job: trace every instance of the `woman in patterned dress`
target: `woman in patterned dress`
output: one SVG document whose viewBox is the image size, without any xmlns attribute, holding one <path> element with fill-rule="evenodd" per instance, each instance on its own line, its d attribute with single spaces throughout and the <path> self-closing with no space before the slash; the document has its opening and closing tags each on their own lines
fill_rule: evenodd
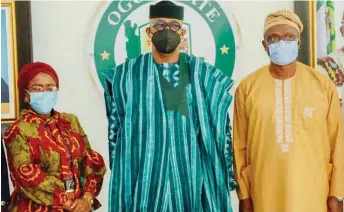
<svg viewBox="0 0 344 212">
<path fill-rule="evenodd" d="M 29 104 L 29 109 L 22 111 L 19 119 L 6 130 L 4 137 L 6 147 L 11 179 L 14 187 L 9 206 L 9 211 L 28 212 L 49 211 L 60 212 L 67 211 L 82 212 L 97 208 L 101 205 L 95 198 L 101 190 L 103 179 L 106 170 L 102 156 L 91 149 L 88 139 L 79 122 L 77 117 L 71 114 L 58 112 L 53 109 L 56 103 L 59 86 L 59 79 L 53 68 L 48 64 L 37 62 L 25 65 L 18 75 L 18 83 L 20 98 Z"/>
</svg>

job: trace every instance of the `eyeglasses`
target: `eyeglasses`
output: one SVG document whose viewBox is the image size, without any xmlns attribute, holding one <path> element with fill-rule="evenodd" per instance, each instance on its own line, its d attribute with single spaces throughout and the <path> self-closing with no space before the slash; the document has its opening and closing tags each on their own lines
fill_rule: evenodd
<svg viewBox="0 0 344 212">
<path fill-rule="evenodd" d="M 298 40 L 299 36 L 295 35 L 288 35 L 290 36 L 283 37 L 271 36 L 267 37 L 267 39 L 266 39 L 269 44 L 276 43 L 280 41 L 280 40 L 289 41 L 294 41 Z"/>
<path fill-rule="evenodd" d="M 156 30 L 161 31 L 165 29 L 167 28 L 165 27 L 169 27 L 170 29 L 171 30 L 175 32 L 179 31 L 182 27 L 181 26 L 178 22 L 174 21 L 170 22 L 171 23 L 166 23 L 166 22 L 159 20 L 161 21 L 156 22 L 155 24 L 151 24 L 151 27 L 154 27 Z"/>
<path fill-rule="evenodd" d="M 51 84 L 49 85 L 44 86 L 42 85 L 34 85 L 29 88 L 28 89 L 29 92 L 33 92 L 35 93 L 47 91 L 47 92 L 51 92 L 58 91 L 58 89 L 56 85 Z"/>
</svg>

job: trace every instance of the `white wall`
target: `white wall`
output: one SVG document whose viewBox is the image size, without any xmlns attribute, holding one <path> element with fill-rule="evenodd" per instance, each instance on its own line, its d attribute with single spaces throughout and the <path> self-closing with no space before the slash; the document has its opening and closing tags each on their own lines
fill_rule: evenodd
<svg viewBox="0 0 344 212">
<path fill-rule="evenodd" d="M 88 135 L 90 141 L 93 148 L 104 156 L 105 160 L 108 166 L 107 125 L 103 98 L 97 90 L 90 75 L 89 64 L 89 56 L 86 52 L 87 38 L 93 17 L 97 10 L 103 3 L 95 1 L 31 1 L 32 13 L 33 49 L 34 61 L 42 61 L 51 64 L 57 71 L 61 80 L 59 99 L 56 109 L 62 111 L 76 114 L 79 118 L 84 129 Z M 224 9 L 233 13 L 237 20 L 241 34 L 241 41 L 238 70 L 234 74 L 233 78 L 237 81 L 259 67 L 269 62 L 269 60 L 264 51 L 261 45 L 264 19 L 267 14 L 275 10 L 285 8 L 293 10 L 293 1 L 281 1 L 277 2 L 269 1 L 262 2 L 254 1 L 227 1 L 221 3 Z M 105 178 L 103 188 L 99 198 L 103 205 L 99 211 L 103 212 L 107 211 L 107 199 L 110 171 L 108 171 Z M 234 211 L 238 211 L 236 194 L 233 192 L 233 203 Z"/>
</svg>

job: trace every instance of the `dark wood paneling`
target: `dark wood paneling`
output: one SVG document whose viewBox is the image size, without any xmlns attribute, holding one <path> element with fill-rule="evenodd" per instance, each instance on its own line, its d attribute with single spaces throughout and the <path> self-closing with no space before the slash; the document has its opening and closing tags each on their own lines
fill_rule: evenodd
<svg viewBox="0 0 344 212">
<path fill-rule="evenodd" d="M 301 46 L 300 48 L 298 60 L 303 63 L 308 65 L 311 66 L 311 61 L 310 57 L 311 53 L 310 54 L 311 47 L 311 43 L 310 26 L 310 16 L 309 5 L 309 1 L 295 1 L 294 4 L 295 13 L 299 16 L 304 26 L 304 30 L 301 34 Z"/>
<path fill-rule="evenodd" d="M 32 39 L 31 16 L 31 6 L 30 1 L 16 1 L 15 4 L 16 18 L 16 22 L 17 44 L 17 53 L 18 59 L 17 57 L 18 65 L 18 73 L 24 64 L 32 62 L 33 58 L 32 51 Z M 27 105 L 21 100 L 20 101 L 20 109 L 24 109 Z"/>
</svg>

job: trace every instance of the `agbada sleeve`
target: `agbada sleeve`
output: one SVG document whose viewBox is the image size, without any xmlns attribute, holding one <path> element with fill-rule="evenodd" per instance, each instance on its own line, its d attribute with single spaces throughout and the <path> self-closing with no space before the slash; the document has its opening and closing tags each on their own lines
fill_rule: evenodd
<svg viewBox="0 0 344 212">
<path fill-rule="evenodd" d="M 28 198 L 39 204 L 46 205 L 50 205 L 56 207 L 61 207 L 66 200 L 67 196 L 64 192 L 64 184 L 61 180 L 42 171 L 40 165 L 33 162 L 31 155 L 30 146 L 25 135 L 22 134 L 18 126 L 13 126 L 5 133 L 4 138 L 7 150 L 8 164 L 9 165 L 11 178 L 13 179 L 15 189 L 20 189 L 27 199 Z"/>
<path fill-rule="evenodd" d="M 234 173 L 235 179 L 238 185 L 237 190 L 238 198 L 241 200 L 245 199 L 250 198 L 249 177 L 249 164 L 247 160 L 247 138 L 248 124 L 247 117 L 245 111 L 245 104 L 244 95 L 239 85 L 235 93 L 234 102 L 234 113 L 233 140 L 234 162 Z"/>
<path fill-rule="evenodd" d="M 332 174 L 330 181 L 330 196 L 339 197 L 344 197 L 344 133 L 343 124 L 344 120 L 342 119 L 343 115 L 341 113 L 340 103 L 338 95 L 336 88 L 332 82 L 328 93 L 329 107 L 327 117 L 327 125 L 328 137 L 330 142 L 331 154 L 331 158 L 330 163 L 333 165 Z"/>
<path fill-rule="evenodd" d="M 118 114 L 117 109 L 115 102 L 112 83 L 113 77 L 113 72 L 117 69 L 113 69 L 107 73 L 105 77 L 105 83 L 106 83 L 104 91 L 104 95 L 106 107 L 106 113 L 108 121 L 108 142 L 109 152 L 110 170 L 112 167 L 112 163 L 115 156 L 115 150 L 117 133 L 120 127 Z"/>
<path fill-rule="evenodd" d="M 228 114 L 229 108 L 232 102 L 233 97 L 229 92 L 235 82 L 221 71 L 210 65 L 206 64 L 204 67 L 205 72 L 200 72 L 200 79 L 204 84 L 204 89 L 205 99 L 208 100 L 208 105 L 210 106 L 210 110 L 209 110 L 212 122 L 214 127 L 212 129 L 214 133 L 216 139 L 215 146 L 208 149 L 215 148 L 218 150 L 220 160 L 224 160 L 225 167 L 222 167 L 217 170 L 225 168 L 226 172 L 225 174 L 230 190 L 234 190 L 236 188 L 236 184 L 234 180 L 233 171 L 233 153 L 232 146 L 231 125 L 230 120 Z"/>
<path fill-rule="evenodd" d="M 234 178 L 233 165 L 233 151 L 232 138 L 231 134 L 232 128 L 231 126 L 229 117 L 227 115 L 226 128 L 225 132 L 226 136 L 226 146 L 225 155 L 227 167 L 227 169 L 229 177 L 229 181 L 231 190 L 236 190 L 234 189 L 238 186 L 237 185 Z"/>
</svg>

